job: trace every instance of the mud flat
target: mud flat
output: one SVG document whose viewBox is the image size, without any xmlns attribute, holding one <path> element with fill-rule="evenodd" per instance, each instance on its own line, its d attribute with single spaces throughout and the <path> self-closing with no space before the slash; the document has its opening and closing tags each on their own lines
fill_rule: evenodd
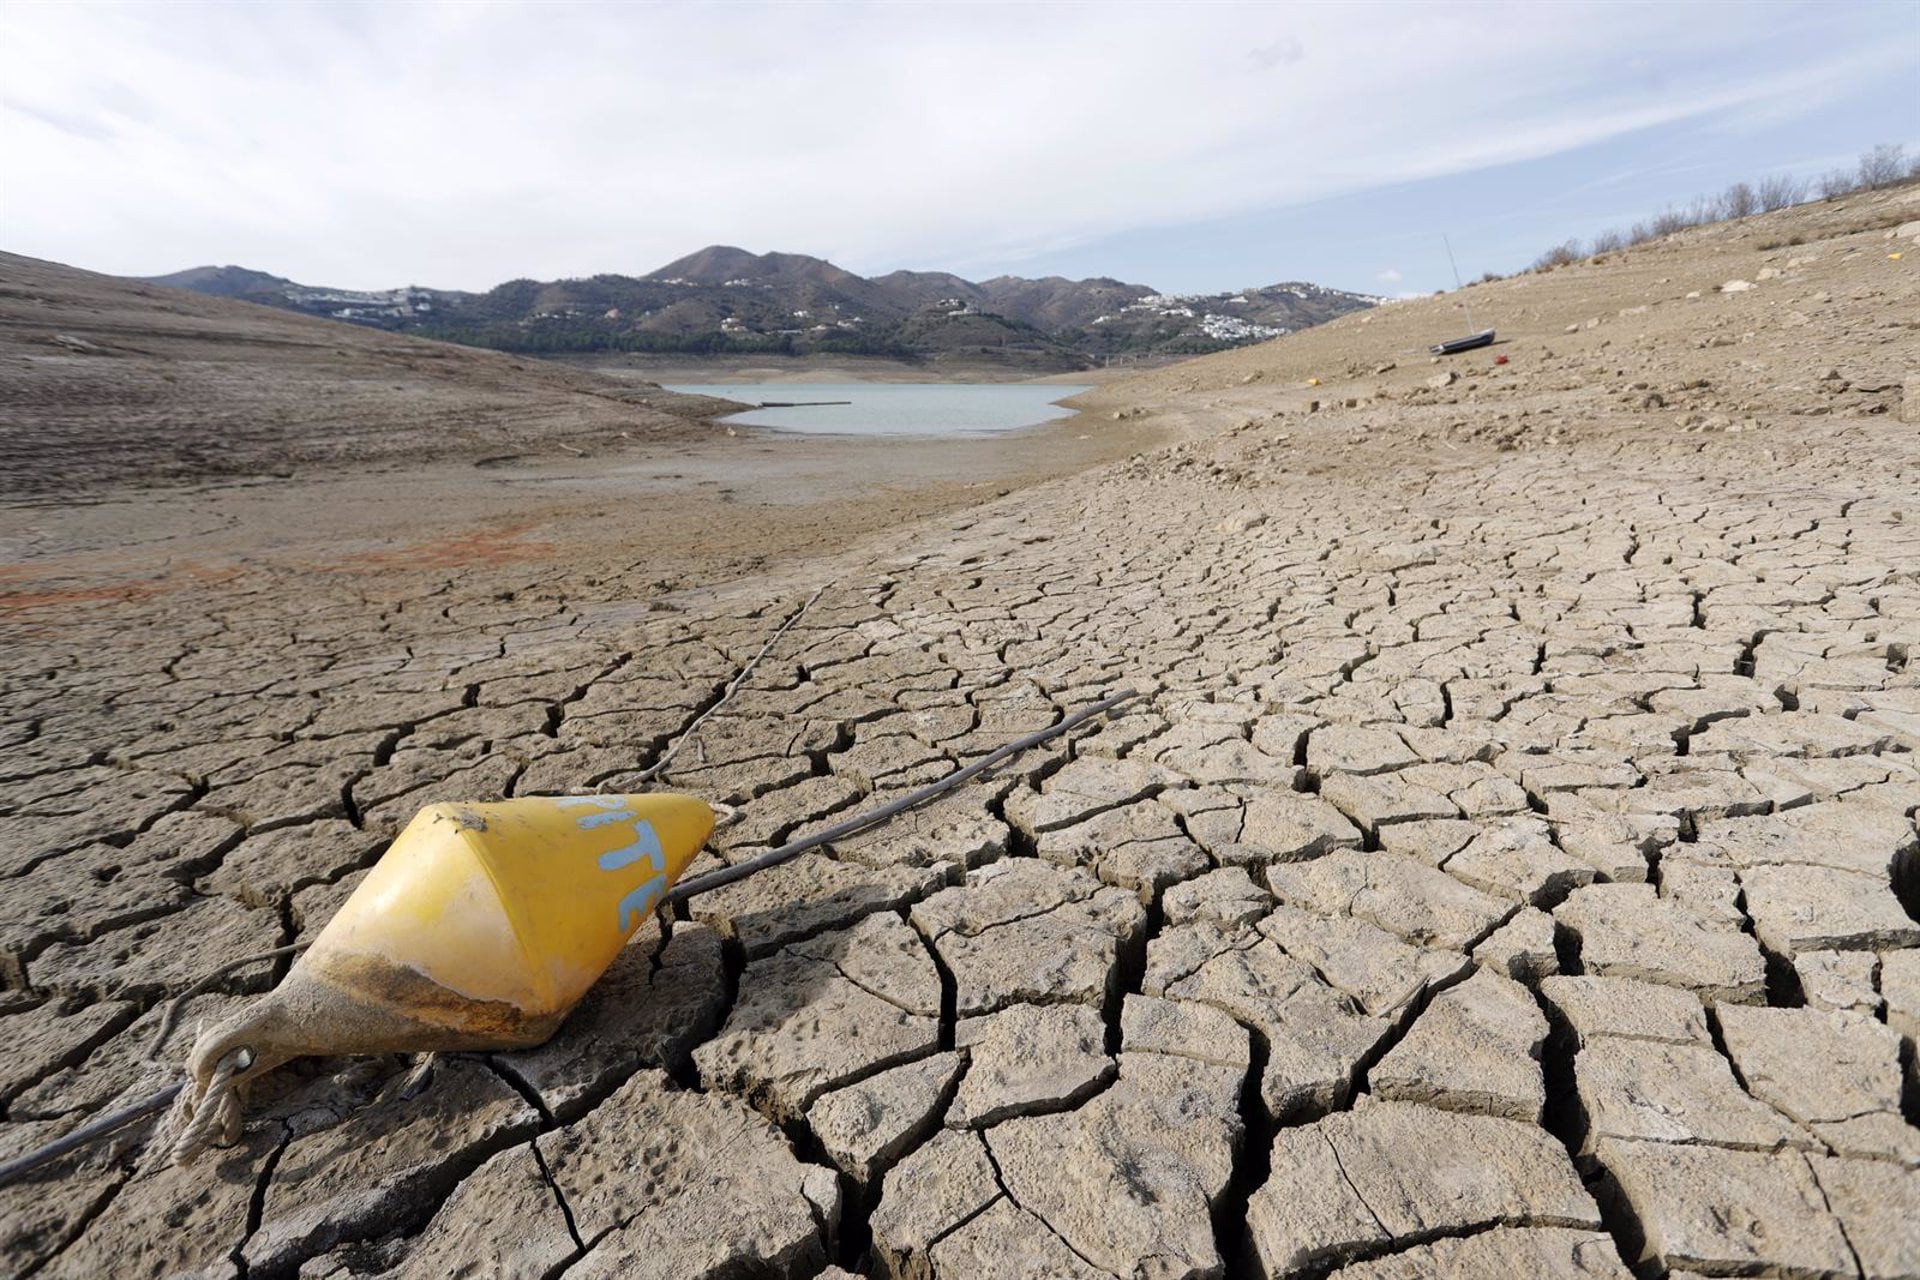
<svg viewBox="0 0 1920 1280">
<path fill-rule="evenodd" d="M 271 485 L 180 499 L 146 524 L 78 504 L 17 509 L 5 626 L 0 928 L 6 1150 L 59 1134 L 151 1079 L 141 1061 L 162 1000 L 220 961 L 311 935 L 420 804 L 591 787 L 654 760 L 822 584 L 827 590 L 674 763 L 670 784 L 742 808 L 709 857 L 731 860 L 934 776 L 1126 683 L 1157 696 L 899 824 L 689 904 L 684 919 L 639 938 L 595 996 L 539 1051 L 440 1061 L 421 1090 L 400 1063 L 317 1062 L 256 1093 L 242 1142 L 204 1167 L 146 1168 L 132 1142 L 0 1193 L 8 1268 L 44 1275 L 437 1275 L 482 1262 L 520 1274 L 1043 1275 L 1903 1275 L 1920 1256 L 1914 1036 L 1920 1033 L 1920 670 L 1920 413 L 1920 193 L 1910 188 L 1700 229 L 1596 263 L 1475 288 L 1502 345 L 1435 365 L 1423 348 L 1463 328 L 1456 298 L 1403 304 L 1089 392 L 1080 425 L 1168 434 L 1042 483 L 949 476 L 1013 491 L 903 497 L 892 519 L 781 536 L 826 508 L 736 499 L 710 550 L 661 549 L 592 460 L 544 459 L 436 545 L 429 490 L 395 496 L 356 560 L 253 547 L 276 507 Z M 568 514 L 515 532 L 499 521 L 551 472 Z M 192 1001 L 188 1027 L 272 982 L 264 967 Z M 751 452 L 689 444 L 682 477 L 719 480 Z M 500 468 L 447 470 L 449 501 L 491 492 Z M 749 569 L 751 519 L 791 551 Z"/>
<path fill-rule="evenodd" d="M 374 565 L 536 560 L 579 578 L 644 564 L 656 584 L 716 583 L 774 562 L 846 547 L 859 537 L 1114 459 L 1169 437 L 1164 426 L 1077 419 L 998 440 L 817 440 L 717 424 L 740 405 L 674 393 L 632 375 L 426 342 L 0 255 L 0 405 L 6 411 L 0 469 L 0 590 L 12 589 L 13 604 L 147 592 L 170 576 L 197 581 L 258 566 L 277 573 L 359 573 Z"/>
</svg>

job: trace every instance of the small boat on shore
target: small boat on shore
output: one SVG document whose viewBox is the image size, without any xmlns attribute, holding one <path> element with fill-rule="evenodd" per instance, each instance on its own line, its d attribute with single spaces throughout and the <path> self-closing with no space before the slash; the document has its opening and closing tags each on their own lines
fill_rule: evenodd
<svg viewBox="0 0 1920 1280">
<path fill-rule="evenodd" d="M 1495 330 L 1491 328 L 1471 335 L 1436 344 L 1429 348 L 1433 355 L 1450 355 L 1472 350 L 1491 345 L 1495 339 Z"/>
</svg>

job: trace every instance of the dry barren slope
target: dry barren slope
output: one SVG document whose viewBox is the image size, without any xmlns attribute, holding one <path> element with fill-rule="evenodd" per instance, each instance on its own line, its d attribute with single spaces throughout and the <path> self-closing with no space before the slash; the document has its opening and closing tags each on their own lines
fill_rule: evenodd
<svg viewBox="0 0 1920 1280">
<path fill-rule="evenodd" d="M 108 277 L 14 255 L 0 254 L 0 498 L 75 492 L 216 475 L 277 474 L 314 467 L 382 465 L 427 458 L 615 447 L 705 429 L 681 415 L 701 412 L 701 404 L 600 378 L 587 372 L 287 314 L 278 310 Z"/>
<path fill-rule="evenodd" d="M 1894 408 L 1920 343 L 1920 250 L 1910 230 L 1920 215 L 1920 188 L 1908 187 L 1695 229 L 1601 259 L 1346 316 L 1274 343 L 1200 359 L 1106 387 L 1086 399 L 1102 410 L 1230 413 L 1234 408 L 1299 410 L 1309 403 L 1374 410 L 1345 426 L 1369 422 L 1398 448 L 1477 442 L 1522 449 L 1618 431 L 1641 431 L 1656 446 L 1679 434 L 1737 432 L 1800 418 Z M 1444 360 L 1428 357 L 1428 345 L 1484 327 L 1498 328 L 1498 346 Z M 1430 388 L 1450 370 L 1460 381 Z"/>
<path fill-rule="evenodd" d="M 689 729 L 822 583 L 828 588 L 675 759 L 669 784 L 740 808 L 707 861 L 736 859 L 937 775 L 1124 683 L 1155 696 L 904 821 L 703 898 L 665 932 L 649 927 L 549 1045 L 533 1053 L 444 1057 L 422 1077 L 400 1062 L 317 1061 L 264 1082 L 239 1143 L 203 1166 L 168 1168 L 132 1138 L 0 1193 L 0 1258 L 35 1276 L 676 1276 L 1066 1276 L 1904 1277 L 1920 1259 L 1920 1131 L 1913 1123 L 1920 1013 L 1920 479 L 1909 379 L 1916 365 L 1910 190 L 1796 211 L 1484 290 L 1512 362 L 1428 365 L 1418 346 L 1463 327 L 1446 300 L 1415 303 L 1121 386 L 1104 410 L 1162 419 L 1192 438 L 766 577 L 660 598 L 643 566 L 556 575 L 548 564 L 405 563 L 331 576 L 248 568 L 183 589 L 18 611 L 0 645 L 0 1152 L 61 1134 L 157 1078 L 144 1059 L 164 1000 L 220 961 L 314 935 L 418 805 L 619 785 Z M 191 1000 L 184 1025 L 219 1018 L 276 975 L 260 965 Z"/>
</svg>

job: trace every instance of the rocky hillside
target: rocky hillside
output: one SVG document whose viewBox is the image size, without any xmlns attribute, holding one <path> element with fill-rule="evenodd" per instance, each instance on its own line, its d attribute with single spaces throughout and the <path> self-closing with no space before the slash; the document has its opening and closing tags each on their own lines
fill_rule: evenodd
<svg viewBox="0 0 1920 1280">
<path fill-rule="evenodd" d="M 607 447 L 703 436 L 709 429 L 699 420 L 721 404 L 567 367 L 263 310 L 222 297 L 203 297 L 0 252 L 0 499 L 65 494 L 123 483 L 158 484 L 215 476 L 285 474 L 317 467 L 385 466 L 397 459 L 464 458 L 555 450 L 578 454 Z M 196 274 L 201 293 L 239 292 L 249 274 L 230 268 Z"/>
<path fill-rule="evenodd" d="M 550 282 L 517 279 L 480 294 L 411 287 L 369 292 L 316 287 L 240 267 L 200 267 L 147 281 L 387 329 L 499 349 L 537 353 L 616 351 L 692 354 L 828 354 L 981 361 L 1049 369 L 1078 369 L 1115 356 L 1203 354 L 1274 338 L 1374 304 L 1380 299 L 1295 281 L 1228 294 L 1175 296 L 1120 280 L 1000 277 L 977 283 L 948 273 L 897 271 L 869 280 L 816 257 L 712 246 L 642 276 L 606 275 Z"/>
</svg>

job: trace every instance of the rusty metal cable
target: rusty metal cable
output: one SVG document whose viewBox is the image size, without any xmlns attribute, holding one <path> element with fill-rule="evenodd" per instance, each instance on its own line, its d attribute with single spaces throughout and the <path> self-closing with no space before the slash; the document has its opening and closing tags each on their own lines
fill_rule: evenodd
<svg viewBox="0 0 1920 1280">
<path fill-rule="evenodd" d="M 792 860 L 801 854 L 861 832 L 913 808 L 989 770 L 1011 756 L 1063 734 L 1141 695 L 1130 688 L 1080 710 L 1050 727 L 1009 743 L 943 778 L 878 807 L 796 841 L 719 870 L 683 882 L 665 895 L 662 905 L 677 902 L 734 883 L 764 869 Z"/>
<path fill-rule="evenodd" d="M 810 598 L 771 635 L 760 649 L 741 669 L 714 703 L 696 716 L 674 739 L 652 765 L 631 775 L 617 775 L 623 786 L 649 782 L 661 776 L 681 749 L 707 720 L 724 708 L 745 683 L 759 664 L 788 632 L 802 620 L 833 583 L 826 583 L 815 590 Z M 602 792 L 617 790 L 611 778 L 597 788 Z"/>
<path fill-rule="evenodd" d="M 663 907 L 747 878 L 758 871 L 790 861 L 801 854 L 873 828 L 940 795 L 985 772 L 1014 755 L 1058 737 L 1140 696 L 1129 688 L 1065 716 L 1060 722 L 1007 744 L 935 782 L 806 837 L 725 868 L 682 883 L 664 897 Z M 195 1108 L 180 1097 L 188 1084 L 182 1080 L 0 1165 L 0 1189 L 59 1158 L 153 1114 L 172 1108 L 166 1138 L 175 1158 L 187 1163 L 211 1142 L 214 1130 L 231 1131 L 237 1122 L 237 1109 L 230 1104 L 232 1094 L 220 1090 L 219 1105 Z M 299 951 L 301 943 L 227 962 L 176 996 L 164 1016 L 149 1055 L 162 1048 L 186 1000 L 235 967 Z M 244 1064 L 235 1063 L 226 1073 L 244 1069 Z M 212 1090 L 203 1102 L 215 1101 Z M 798 621 L 805 607 L 787 625 Z"/>
</svg>

